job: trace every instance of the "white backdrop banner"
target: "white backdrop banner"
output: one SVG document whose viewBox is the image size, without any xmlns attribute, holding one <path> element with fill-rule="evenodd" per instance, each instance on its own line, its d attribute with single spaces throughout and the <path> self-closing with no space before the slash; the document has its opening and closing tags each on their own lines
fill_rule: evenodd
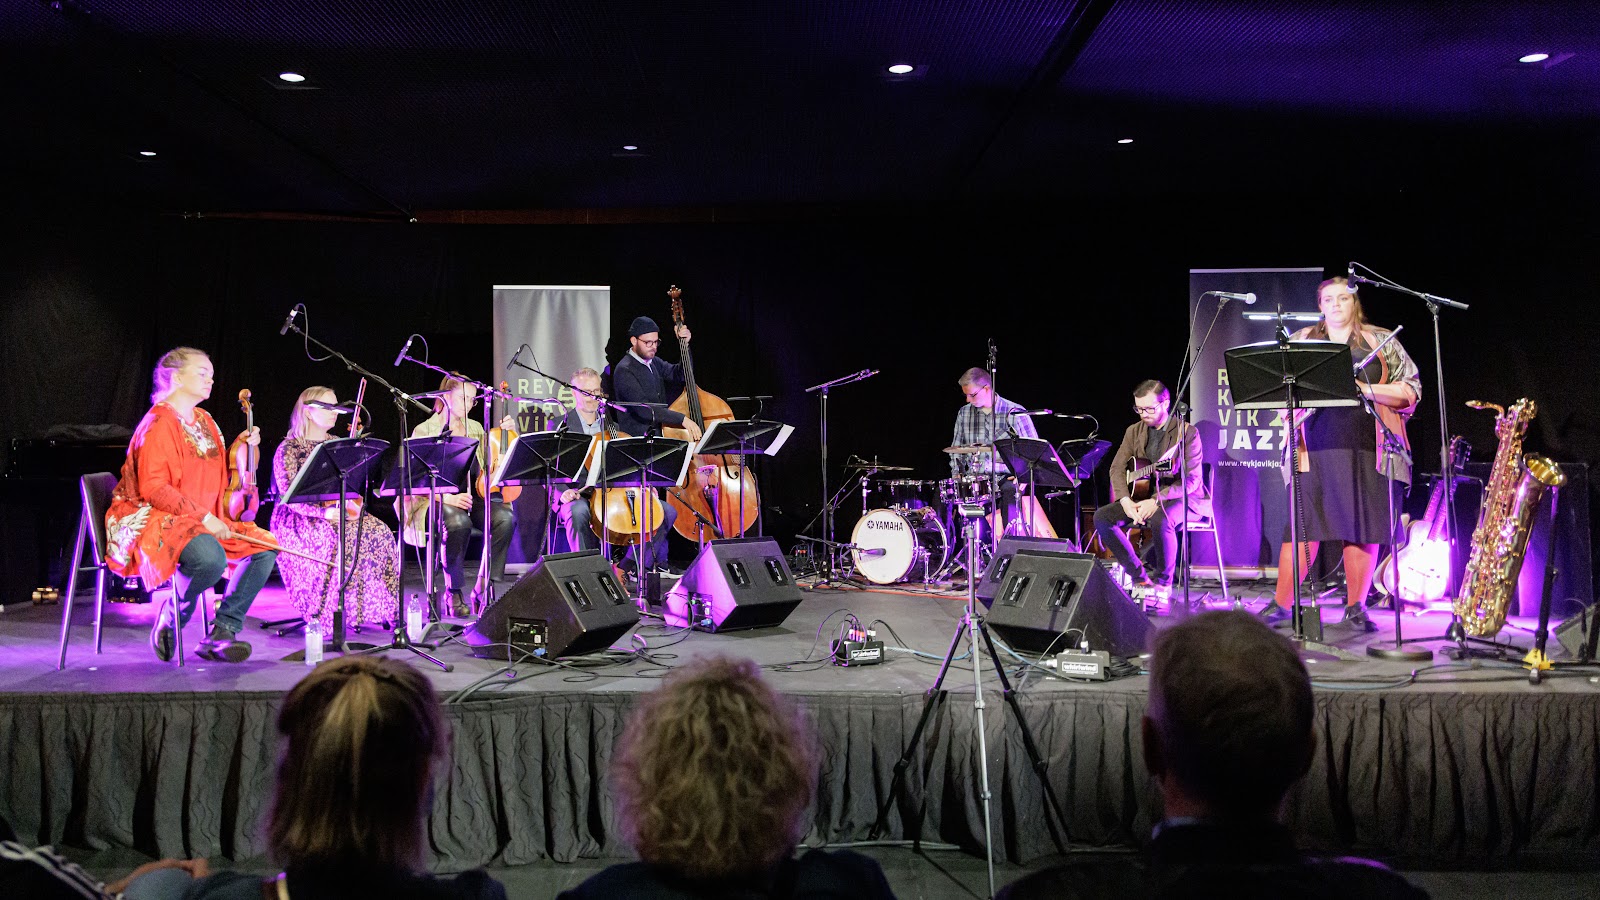
<svg viewBox="0 0 1600 900">
<path fill-rule="evenodd" d="M 606 363 L 605 350 L 610 328 L 610 288 L 606 286 L 545 285 L 495 285 L 493 305 L 495 359 L 508 366 L 502 377 L 509 383 L 512 392 L 520 396 L 557 398 L 570 407 L 570 391 L 543 377 L 508 363 L 524 343 L 532 350 L 523 352 L 520 360 L 566 382 L 573 372 L 585 366 L 602 372 Z M 552 404 L 545 408 L 530 407 L 513 409 L 521 431 L 541 428 L 545 416 L 562 414 L 559 406 Z"/>
</svg>

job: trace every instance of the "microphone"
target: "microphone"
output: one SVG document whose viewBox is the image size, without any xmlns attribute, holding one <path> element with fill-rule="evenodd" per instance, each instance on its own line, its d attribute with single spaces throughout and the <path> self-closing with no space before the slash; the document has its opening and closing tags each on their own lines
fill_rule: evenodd
<svg viewBox="0 0 1600 900">
<path fill-rule="evenodd" d="M 393 365 L 397 367 L 407 358 L 409 350 L 415 340 L 416 334 L 409 336 L 396 359 Z"/>
<path fill-rule="evenodd" d="M 290 310 L 279 332 L 280 336 L 284 336 L 292 325 L 296 316 L 298 315 L 300 308 L 298 304 Z"/>
<path fill-rule="evenodd" d="M 1052 415 L 1054 414 L 1052 409 L 1044 408 L 1032 409 L 1013 411 L 1008 414 L 1012 416 Z"/>
<path fill-rule="evenodd" d="M 1252 292 L 1246 293 L 1236 293 L 1217 291 L 1210 292 L 1225 301 L 1230 300 L 1238 300 L 1243 302 L 1248 305 L 1252 305 L 1256 303 L 1257 298 L 1256 294 Z"/>
<path fill-rule="evenodd" d="M 861 555 L 870 557 L 886 555 L 886 548 L 855 548 L 853 551 Z"/>
<path fill-rule="evenodd" d="M 1360 283 L 1368 280 L 1355 274 L 1356 262 L 1350 261 L 1347 267 L 1347 287 L 1352 292 L 1356 292 Z"/>
</svg>

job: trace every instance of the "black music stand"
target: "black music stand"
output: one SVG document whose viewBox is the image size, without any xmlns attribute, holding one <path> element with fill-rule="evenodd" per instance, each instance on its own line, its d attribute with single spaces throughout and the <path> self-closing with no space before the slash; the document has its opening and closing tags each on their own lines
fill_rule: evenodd
<svg viewBox="0 0 1600 900">
<path fill-rule="evenodd" d="M 442 435 L 407 438 L 403 443 L 403 458 L 398 457 L 375 492 L 379 496 L 424 497 L 428 500 L 426 548 L 427 564 L 424 570 L 424 589 L 429 598 L 430 621 L 436 623 L 441 619 L 433 578 L 436 562 L 435 550 L 437 531 L 435 518 L 436 496 L 471 492 L 471 471 L 479 439 Z M 404 617 L 400 616 L 391 644 L 374 650 L 407 649 L 429 660 L 446 671 L 453 671 L 453 666 L 430 656 L 418 648 L 434 649 L 433 645 L 412 643 L 404 629 Z M 406 510 L 402 501 L 400 528 L 405 528 Z M 405 472 L 410 472 L 410 483 L 406 484 Z"/>
<path fill-rule="evenodd" d="M 659 582 L 646 575 L 655 561 L 650 557 L 654 534 L 648 527 L 652 504 L 658 502 L 654 489 L 674 487 L 683 483 L 693 459 L 690 441 L 647 436 L 636 438 L 616 438 L 603 442 L 598 461 L 591 468 L 586 486 L 599 488 L 601 471 L 605 473 L 605 487 L 639 487 L 642 502 L 640 544 L 636 559 L 638 595 L 634 598 L 644 612 L 650 604 L 660 605 Z M 654 597 L 646 596 L 645 587 L 648 582 L 653 588 Z"/>
<path fill-rule="evenodd" d="M 1269 409 L 1287 410 L 1290 456 L 1289 516 L 1293 587 L 1292 625 L 1293 637 L 1303 651 L 1318 652 L 1338 657 L 1339 649 L 1323 643 L 1323 628 L 1319 612 L 1306 617 L 1301 597 L 1299 509 L 1300 505 L 1299 446 L 1294 419 L 1298 410 L 1362 405 L 1353 374 L 1353 362 L 1349 345 L 1326 341 L 1289 341 L 1282 339 L 1234 347 L 1225 351 L 1225 365 L 1236 410 Z"/>
<path fill-rule="evenodd" d="M 1111 442 L 1096 439 L 1092 437 L 1062 441 L 1057 449 L 1064 453 L 1067 470 L 1077 486 L 1089 481 L 1092 487 L 1095 471 L 1111 449 Z M 1074 535 L 1078 547 L 1085 547 L 1082 531 L 1082 509 L 1081 502 L 1082 492 L 1076 486 L 1069 489 L 1061 489 L 1049 492 L 1043 498 L 1048 500 L 1068 493 L 1072 494 Z M 1075 455 L 1069 447 L 1086 447 L 1081 453 Z"/>
<path fill-rule="evenodd" d="M 367 484 L 377 461 L 391 445 L 387 441 L 369 438 L 328 439 L 316 445 L 277 502 L 295 504 L 316 504 L 335 502 L 338 508 L 335 571 L 329 577 L 338 577 L 337 596 L 333 619 L 333 631 L 324 644 L 323 653 L 341 653 L 371 649 L 372 644 L 347 643 L 345 619 L 346 595 L 350 574 L 345 565 L 346 500 L 361 499 L 362 492 L 349 489 L 352 484 Z M 306 653 L 303 649 L 288 655 L 284 660 L 301 661 Z"/>
<path fill-rule="evenodd" d="M 567 486 L 577 482 L 591 441 L 590 435 L 580 432 L 548 432 L 524 433 L 503 457 L 492 483 L 507 486 L 541 484 L 547 499 L 553 485 Z M 554 527 L 547 522 L 546 535 L 546 555 L 554 552 Z"/>
<path fill-rule="evenodd" d="M 793 426 L 769 420 L 735 420 L 716 420 L 706 429 L 696 447 L 696 455 L 703 454 L 733 455 L 744 457 L 759 455 L 776 456 L 794 430 Z M 743 481 L 741 477 L 739 504 L 740 512 L 739 535 L 743 535 L 747 525 L 743 517 Z M 761 517 L 758 512 L 757 523 L 759 529 Z"/>
<path fill-rule="evenodd" d="M 1076 491 L 1078 480 L 1061 459 L 1053 445 L 1047 441 L 1035 438 L 1013 437 L 996 440 L 994 446 L 1016 479 L 1027 484 L 1027 497 L 1034 497 L 1037 486 L 1064 491 Z M 1026 518 L 1030 520 L 1036 511 L 1030 505 Z M 1034 534 L 1034 522 L 1028 521 L 1028 534 Z M 1042 505 L 1037 509 L 1042 512 Z"/>
</svg>

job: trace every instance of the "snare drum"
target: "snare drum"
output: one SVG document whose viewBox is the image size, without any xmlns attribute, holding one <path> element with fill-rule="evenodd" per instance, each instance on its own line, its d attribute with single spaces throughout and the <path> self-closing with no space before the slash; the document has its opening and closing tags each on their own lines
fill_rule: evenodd
<svg viewBox="0 0 1600 900">
<path fill-rule="evenodd" d="M 888 584 L 906 580 L 914 573 L 925 579 L 944 566 L 948 550 L 947 536 L 939 517 L 930 509 L 901 510 L 879 509 L 868 513 L 858 521 L 852 533 L 851 541 L 858 548 L 852 551 L 856 570 L 873 583 Z"/>
<path fill-rule="evenodd" d="M 976 503 L 988 503 L 992 498 L 992 477 L 987 474 L 967 474 L 954 478 L 946 479 L 940 482 L 940 499 L 947 505 L 963 502 Z"/>
</svg>

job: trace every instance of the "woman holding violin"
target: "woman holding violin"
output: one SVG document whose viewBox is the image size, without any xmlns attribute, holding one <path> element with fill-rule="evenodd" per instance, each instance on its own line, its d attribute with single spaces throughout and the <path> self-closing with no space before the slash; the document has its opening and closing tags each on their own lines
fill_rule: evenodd
<svg viewBox="0 0 1600 900">
<path fill-rule="evenodd" d="M 139 576 L 152 587 L 174 578 L 182 623 L 191 618 L 200 594 L 222 580 L 230 560 L 247 561 L 236 568 L 217 611 L 213 629 L 197 651 L 203 659 L 238 663 L 250 657 L 251 645 L 237 638 L 248 610 L 273 569 L 277 555 L 273 535 L 254 524 L 255 502 L 254 464 L 260 443 L 259 430 L 251 425 L 226 450 L 217 423 L 199 404 L 210 398 L 214 375 L 213 363 L 203 351 L 180 346 L 162 356 L 153 372 L 152 406 L 136 428 L 106 518 L 108 568 L 126 577 Z M 151 633 L 151 647 L 163 662 L 172 658 L 176 636 L 169 606 L 164 608 Z M 248 410 L 248 392 L 240 395 Z"/>
<path fill-rule="evenodd" d="M 442 496 L 439 501 L 445 532 L 445 575 L 452 611 L 458 617 L 468 616 L 472 611 L 464 600 L 464 558 L 473 523 L 482 519 L 484 501 L 489 503 L 491 530 L 491 573 L 480 573 L 472 594 L 473 606 L 484 591 L 486 577 L 503 578 L 507 553 L 515 526 L 514 513 L 500 497 L 494 496 L 488 501 L 481 495 L 462 493 Z M 484 427 L 469 416 L 477 400 L 477 388 L 457 374 L 443 377 L 439 390 L 449 392 L 434 399 L 435 414 L 413 428 L 412 437 L 430 437 L 445 433 L 479 439 L 476 458 L 479 471 L 487 468 Z M 405 541 L 418 547 L 427 545 L 427 498 L 408 499 L 404 524 Z M 508 416 L 501 423 L 502 428 L 512 430 L 515 422 Z"/>
<path fill-rule="evenodd" d="M 643 511 L 638 503 L 630 510 L 622 490 L 607 492 L 616 495 L 605 501 L 607 508 L 616 507 L 616 512 L 603 517 L 609 528 L 596 528 L 594 510 L 597 505 L 597 493 L 574 488 L 557 491 L 552 488 L 553 505 L 559 524 L 566 532 L 570 550 L 600 550 L 600 532 L 614 530 L 616 542 L 637 543 Z M 602 414 L 599 407 L 601 392 L 601 375 L 592 368 L 581 368 L 571 376 L 571 383 L 578 389 L 573 396 L 573 406 L 556 425 L 572 433 L 599 435 L 602 431 Z M 651 520 L 658 523 L 653 535 L 657 561 L 665 561 L 665 542 L 677 513 L 657 495 L 651 502 Z M 621 433 L 612 427 L 611 437 Z"/>
<path fill-rule="evenodd" d="M 348 501 L 345 513 L 345 558 L 350 568 L 349 585 L 345 596 L 347 621 L 355 627 L 367 622 L 398 622 L 398 578 L 393 532 L 385 523 L 363 510 L 360 501 Z M 316 446 L 329 438 L 339 413 L 334 390 L 315 385 L 302 391 L 291 411 L 288 434 L 275 453 L 272 474 L 280 496 L 287 489 Z M 333 501 L 321 504 L 276 504 L 270 526 L 284 548 L 323 558 L 337 559 L 339 509 Z M 338 582 L 331 569 L 299 556 L 285 555 L 278 565 L 292 603 L 307 621 L 320 620 L 326 633 L 332 630 L 332 619 L 338 600 Z M 359 430 L 359 406 L 349 428 L 353 435 Z"/>
</svg>

